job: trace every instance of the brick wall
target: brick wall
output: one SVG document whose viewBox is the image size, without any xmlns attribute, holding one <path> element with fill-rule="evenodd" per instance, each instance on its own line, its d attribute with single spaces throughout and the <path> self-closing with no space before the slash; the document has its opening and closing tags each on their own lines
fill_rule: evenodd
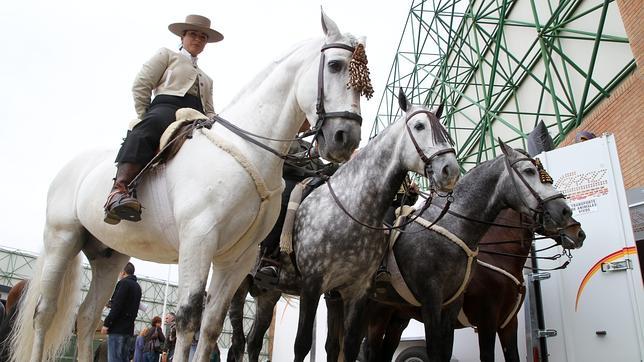
<svg viewBox="0 0 644 362">
<path fill-rule="evenodd" d="M 644 186 L 644 43 L 644 23 L 641 18 L 644 14 L 642 0 L 617 0 L 618 5 L 635 59 L 637 67 L 632 74 L 623 80 L 621 84 L 612 91 L 610 97 L 601 102 L 582 122 L 578 130 L 588 130 L 599 136 L 603 133 L 611 133 L 615 136 L 624 182 L 626 189 Z M 576 131 L 572 131 L 559 146 L 563 146 L 574 143 Z"/>
</svg>

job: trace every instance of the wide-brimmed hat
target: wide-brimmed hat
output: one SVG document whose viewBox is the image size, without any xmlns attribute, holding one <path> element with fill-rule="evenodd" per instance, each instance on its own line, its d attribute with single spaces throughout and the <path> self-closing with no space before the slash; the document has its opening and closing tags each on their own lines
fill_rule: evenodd
<svg viewBox="0 0 644 362">
<path fill-rule="evenodd" d="M 198 15 L 188 15 L 185 20 L 185 22 L 177 23 L 173 23 L 168 26 L 168 29 L 173 33 L 178 36 L 183 36 L 185 32 L 190 30 L 199 31 L 205 33 L 208 37 L 207 43 L 211 43 L 216 42 L 223 40 L 224 36 L 219 32 L 211 28 L 211 21 L 206 17 Z"/>
</svg>

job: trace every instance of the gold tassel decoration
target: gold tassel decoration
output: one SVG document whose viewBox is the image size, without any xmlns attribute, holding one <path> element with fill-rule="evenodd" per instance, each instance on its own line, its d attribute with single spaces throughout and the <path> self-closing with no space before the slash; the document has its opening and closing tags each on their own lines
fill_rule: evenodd
<svg viewBox="0 0 644 362">
<path fill-rule="evenodd" d="M 368 62 L 363 43 L 356 46 L 356 47 L 349 65 L 349 69 L 350 79 L 346 87 L 351 87 L 357 90 L 362 95 L 369 99 L 373 96 L 374 91 L 371 83 L 370 74 L 367 64 Z"/>
<path fill-rule="evenodd" d="M 536 158 L 535 161 L 535 165 L 539 173 L 541 183 L 544 183 L 553 184 L 553 180 L 552 178 L 547 172 L 538 158 Z"/>
</svg>

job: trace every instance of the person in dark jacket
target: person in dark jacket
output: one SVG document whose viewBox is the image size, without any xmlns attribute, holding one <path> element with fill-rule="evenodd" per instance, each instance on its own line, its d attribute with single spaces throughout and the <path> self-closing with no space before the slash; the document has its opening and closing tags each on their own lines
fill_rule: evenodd
<svg viewBox="0 0 644 362">
<path fill-rule="evenodd" d="M 115 290 L 109 303 L 110 307 L 110 311 L 104 322 L 101 332 L 108 335 L 108 362 L 124 362 L 129 361 L 129 357 L 128 342 L 134 332 L 134 323 L 137 315 L 142 293 L 141 288 L 134 273 L 135 269 L 132 263 L 128 262 L 119 276 L 120 279 L 116 286 Z"/>
</svg>

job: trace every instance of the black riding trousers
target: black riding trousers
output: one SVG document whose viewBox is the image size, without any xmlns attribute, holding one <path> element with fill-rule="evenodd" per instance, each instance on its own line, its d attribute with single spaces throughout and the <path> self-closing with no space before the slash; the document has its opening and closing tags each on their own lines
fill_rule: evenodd
<svg viewBox="0 0 644 362">
<path fill-rule="evenodd" d="M 203 113 L 203 108 L 200 100 L 197 96 L 187 95 L 183 97 L 166 95 L 160 95 L 155 97 L 143 118 L 132 130 L 128 131 L 116 158 L 116 162 L 121 163 L 133 163 L 141 165 L 146 165 L 154 156 L 158 150 L 161 136 L 168 126 L 176 120 L 176 111 L 180 108 L 192 108 Z"/>
</svg>

